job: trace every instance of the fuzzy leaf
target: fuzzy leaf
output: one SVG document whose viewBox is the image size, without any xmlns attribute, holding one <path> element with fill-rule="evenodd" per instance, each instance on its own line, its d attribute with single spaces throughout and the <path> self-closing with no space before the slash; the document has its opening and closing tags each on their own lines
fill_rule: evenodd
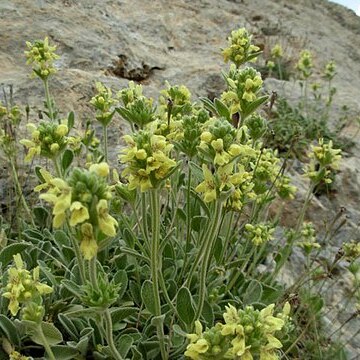
<svg viewBox="0 0 360 360">
<path fill-rule="evenodd" d="M 15 243 L 7 246 L 1 250 L 0 255 L 0 263 L 2 267 L 3 268 L 4 268 L 13 260 L 13 256 L 19 253 L 20 253 L 31 246 L 31 244 L 25 243 Z"/>
<path fill-rule="evenodd" d="M 191 325 L 194 320 L 195 316 L 195 313 L 191 294 L 188 288 L 184 287 L 180 288 L 177 295 L 176 304 L 177 311 L 180 318 L 186 325 Z"/>
<path fill-rule="evenodd" d="M 56 345 L 63 341 L 62 333 L 51 323 L 45 322 L 41 322 L 41 328 L 43 333 L 46 340 L 49 345 Z M 44 340 L 40 332 L 37 328 L 35 328 L 30 337 L 35 343 L 40 345 L 44 345 Z"/>
<path fill-rule="evenodd" d="M 0 314 L 0 333 L 3 333 L 8 340 L 14 345 L 15 345 L 19 346 L 20 342 L 20 339 L 16 328 L 12 321 L 9 319 L 4 315 Z"/>
<path fill-rule="evenodd" d="M 79 351 L 75 348 L 63 345 L 55 345 L 57 346 L 52 346 L 51 349 L 56 359 L 57 360 L 71 360 L 76 359 L 79 354 Z"/>
<path fill-rule="evenodd" d="M 155 300 L 155 295 L 153 292 L 153 285 L 151 281 L 147 280 L 143 283 L 141 290 L 141 297 L 147 309 L 150 313 L 154 315 L 156 314 Z"/>
<path fill-rule="evenodd" d="M 68 149 L 66 149 L 63 154 L 61 164 L 63 172 L 65 173 L 66 171 L 70 166 L 74 158 L 74 155 L 72 150 Z"/>
</svg>

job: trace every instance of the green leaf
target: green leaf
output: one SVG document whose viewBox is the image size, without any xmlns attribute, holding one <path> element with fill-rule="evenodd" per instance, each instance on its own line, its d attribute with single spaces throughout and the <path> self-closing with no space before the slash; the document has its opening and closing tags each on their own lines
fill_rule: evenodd
<svg viewBox="0 0 360 360">
<path fill-rule="evenodd" d="M 153 285 L 151 281 L 149 280 L 145 280 L 141 288 L 141 296 L 142 300 L 145 305 L 145 306 L 150 313 L 154 315 L 156 314 L 155 295 L 153 291 Z"/>
<path fill-rule="evenodd" d="M 261 300 L 263 290 L 262 285 L 259 281 L 255 280 L 251 280 L 248 285 L 245 292 L 243 299 L 244 304 L 249 305 L 253 303 L 258 302 Z"/>
<path fill-rule="evenodd" d="M 62 333 L 56 328 L 54 324 L 46 322 L 41 322 L 40 326 L 41 326 L 41 330 L 36 327 L 30 337 L 37 344 L 41 345 L 45 345 L 44 339 L 43 338 L 41 332 L 42 329 L 42 331 L 47 343 L 51 346 L 56 345 L 63 341 Z"/>
<path fill-rule="evenodd" d="M 41 206 L 37 206 L 33 208 L 33 215 L 34 213 L 36 223 L 41 227 L 42 227 L 46 226 L 47 222 L 47 221 L 49 218 L 49 214 L 48 210 Z"/>
<path fill-rule="evenodd" d="M 43 168 L 40 166 L 35 166 L 35 170 L 34 168 L 35 172 L 36 176 L 37 176 L 41 183 L 45 183 L 45 180 L 40 171 Z"/>
<path fill-rule="evenodd" d="M 155 316 L 151 319 L 151 325 L 156 326 L 154 327 L 163 326 L 165 318 L 165 314 L 161 314 L 163 315 Z"/>
<path fill-rule="evenodd" d="M 209 302 L 205 300 L 203 307 L 202 315 L 205 320 L 206 321 L 208 325 L 212 325 L 214 322 L 215 316 L 214 318 L 214 313 L 212 307 L 209 303 Z"/>
<path fill-rule="evenodd" d="M 74 158 L 74 155 L 72 150 L 68 149 L 66 149 L 63 154 L 61 164 L 63 172 L 65 173 L 66 171 L 70 166 Z"/>
<path fill-rule="evenodd" d="M 41 260 L 38 260 L 38 263 L 41 271 L 51 283 L 54 286 L 58 286 L 59 284 L 59 283 L 52 273 L 51 274 L 51 270 L 46 266 L 46 263 Z"/>
<path fill-rule="evenodd" d="M 193 216 L 191 220 L 191 227 L 194 231 L 198 232 L 202 230 L 204 227 L 202 226 L 206 223 L 207 217 L 203 216 Z"/>
<path fill-rule="evenodd" d="M 121 336 L 117 342 L 117 348 L 121 356 L 125 359 L 127 355 L 127 354 L 130 349 L 132 345 L 134 340 L 133 339 L 130 335 L 125 334 Z"/>
<path fill-rule="evenodd" d="M 16 328 L 12 321 L 9 319 L 4 315 L 0 314 L 0 333 L 2 332 L 9 341 L 14 345 L 19 346 L 20 344 L 20 339 Z"/>
<path fill-rule="evenodd" d="M 193 323 L 195 316 L 195 312 L 194 310 L 192 297 L 190 292 L 188 288 L 187 287 L 183 287 L 179 289 L 176 300 L 176 306 L 177 312 L 180 318 L 186 325 L 190 325 Z"/>
<path fill-rule="evenodd" d="M 61 282 L 62 285 L 69 291 L 77 297 L 80 297 L 82 293 L 80 286 L 78 285 L 74 282 L 70 280 L 64 279 Z"/>
<path fill-rule="evenodd" d="M 4 268 L 13 260 L 13 256 L 19 253 L 23 252 L 23 251 L 31 246 L 31 244 L 25 243 L 15 243 L 7 246 L 1 250 L 0 255 L 0 263 L 2 267 L 3 268 Z"/>
<path fill-rule="evenodd" d="M 84 308 L 80 305 L 76 305 L 70 310 L 65 313 L 64 313 L 67 317 L 72 318 L 78 318 L 85 317 L 89 318 L 98 319 L 98 314 L 103 312 L 103 308 L 94 308 L 96 307 Z"/>
<path fill-rule="evenodd" d="M 220 117 L 223 117 L 230 121 L 230 112 L 226 105 L 222 103 L 219 99 L 215 98 L 214 100 L 214 104 L 216 108 L 217 112 Z"/>
<path fill-rule="evenodd" d="M 70 336 L 73 341 L 77 341 L 79 337 L 79 333 L 76 327 L 72 321 L 72 320 L 68 318 L 65 314 L 60 313 L 59 315 L 58 313 L 58 318 L 61 324 Z"/>
<path fill-rule="evenodd" d="M 73 111 L 72 111 L 68 114 L 67 125 L 67 126 L 69 130 L 73 128 L 75 120 L 75 116 Z"/>
<path fill-rule="evenodd" d="M 57 346 L 52 346 L 51 349 L 54 355 L 56 360 L 71 360 L 76 359 L 79 354 L 80 356 L 78 349 L 63 345 L 55 345 Z"/>
<path fill-rule="evenodd" d="M 217 110 L 216 108 L 210 99 L 204 97 L 200 97 L 199 100 L 203 103 L 205 108 L 213 114 L 217 114 Z"/>
<path fill-rule="evenodd" d="M 119 307 L 121 308 L 116 308 L 111 310 L 111 315 L 112 321 L 114 325 L 118 323 L 132 315 L 137 313 L 139 310 L 138 308 L 132 307 Z"/>
<path fill-rule="evenodd" d="M 127 274 L 125 270 L 120 270 L 115 274 L 114 279 L 115 283 L 120 284 L 121 284 L 121 287 L 118 294 L 118 300 L 121 300 L 127 289 L 128 281 L 128 279 Z"/>
<path fill-rule="evenodd" d="M 256 108 L 258 108 L 268 100 L 268 96 L 266 95 L 267 96 L 263 96 L 250 103 L 241 113 L 241 118 L 244 119 L 252 113 L 258 109 Z"/>
</svg>

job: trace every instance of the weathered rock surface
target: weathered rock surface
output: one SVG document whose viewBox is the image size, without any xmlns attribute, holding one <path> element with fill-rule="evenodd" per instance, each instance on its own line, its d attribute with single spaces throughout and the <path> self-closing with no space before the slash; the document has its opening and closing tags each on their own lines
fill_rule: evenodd
<svg viewBox="0 0 360 360">
<path fill-rule="evenodd" d="M 51 42 L 57 44 L 61 59 L 57 61 L 58 73 L 51 83 L 51 92 L 63 114 L 74 109 L 82 123 L 92 114 L 88 102 L 94 91 L 95 81 L 102 81 L 116 90 L 126 86 L 130 79 L 141 82 L 149 96 L 155 96 L 167 80 L 172 84 L 183 84 L 189 87 L 195 97 L 200 96 L 215 97 L 224 87 L 220 72 L 225 68 L 219 50 L 226 45 L 226 38 L 232 29 L 245 26 L 253 33 L 257 42 L 267 47 L 279 42 L 283 45 L 287 57 L 295 62 L 299 52 L 306 47 L 314 52 L 318 75 L 328 60 L 333 59 L 337 64 L 337 74 L 333 84 L 338 88 L 336 104 L 348 105 L 354 113 L 360 112 L 360 17 L 343 7 L 324 0 L 199 0 L 195 1 L 183 0 L 172 1 L 160 0 L 147 1 L 139 0 L 0 0 L 0 82 L 6 85 L 13 84 L 16 103 L 24 105 L 28 103 L 33 110 L 30 115 L 36 119 L 37 109 L 42 107 L 42 84 L 37 80 L 29 81 L 28 76 L 30 70 L 25 64 L 25 42 L 49 36 Z M 336 194 L 330 199 L 325 196 L 315 199 L 307 215 L 321 224 L 322 219 L 330 222 L 341 206 L 345 206 L 349 217 L 348 223 L 334 239 L 334 247 L 351 235 L 354 239 L 358 238 L 357 225 L 360 219 L 360 159 L 358 153 L 360 142 L 355 136 L 355 147 L 344 161 L 336 180 Z M 266 87 L 269 92 L 274 89 L 288 92 L 292 84 L 281 84 L 268 80 Z M 307 183 L 295 172 L 293 176 L 300 189 L 298 200 L 302 198 Z M 359 338 L 351 343 L 351 355 L 356 356 L 360 348 Z M 353 321 L 346 329 L 348 336 L 356 332 L 359 322 Z M 353 122 L 346 130 L 349 136 L 356 134 L 357 126 Z M 124 124 L 118 120 L 113 142 Z M 297 200 L 288 213 L 293 214 L 301 202 Z"/>
</svg>

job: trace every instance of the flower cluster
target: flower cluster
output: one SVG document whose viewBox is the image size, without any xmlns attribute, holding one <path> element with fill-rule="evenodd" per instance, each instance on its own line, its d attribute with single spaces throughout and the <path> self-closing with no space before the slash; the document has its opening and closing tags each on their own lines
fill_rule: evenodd
<svg viewBox="0 0 360 360">
<path fill-rule="evenodd" d="M 216 166 L 220 166 L 228 164 L 233 158 L 241 154 L 242 148 L 238 145 L 234 143 L 236 132 L 235 128 L 225 119 L 217 119 L 213 125 L 209 126 L 207 131 L 203 131 L 200 137 L 201 141 L 199 147 L 199 149 L 207 158 L 210 161 Z"/>
<path fill-rule="evenodd" d="M 231 36 L 228 37 L 228 47 L 223 50 L 222 52 L 225 62 L 231 61 L 238 67 L 246 62 L 251 60 L 255 60 L 259 54 L 260 47 L 256 46 L 251 43 L 252 37 L 245 28 L 241 28 L 231 32 Z"/>
<path fill-rule="evenodd" d="M 15 139 L 16 128 L 19 124 L 21 120 L 21 113 L 19 107 L 15 105 L 8 109 L 7 107 L 2 106 L 2 103 L 0 101 L 0 123 L 1 127 L 0 132 L 0 147 L 6 155 L 10 157 L 15 155 L 16 151 L 16 137 Z"/>
<path fill-rule="evenodd" d="M 115 102 L 115 99 L 113 99 L 111 89 L 105 86 L 100 82 L 96 82 L 96 86 L 97 94 L 90 100 L 90 104 L 94 106 L 96 110 L 96 118 L 103 126 L 107 126 L 110 122 L 115 112 L 112 108 Z"/>
<path fill-rule="evenodd" d="M 209 120 L 209 116 L 208 112 L 203 109 L 194 109 L 193 114 L 183 116 L 180 123 L 182 125 L 176 129 L 176 135 L 174 139 L 176 148 L 180 150 L 190 158 L 194 157 L 198 152 L 198 147 L 201 141 L 200 137 L 202 133 L 202 126 L 205 122 Z M 172 126 L 173 122 L 172 120 L 170 127 Z"/>
<path fill-rule="evenodd" d="M 291 181 L 289 177 L 285 175 L 282 175 L 278 181 L 275 184 L 277 191 L 278 195 L 283 199 L 294 199 L 297 190 L 296 186 L 293 185 L 289 182 Z"/>
<path fill-rule="evenodd" d="M 271 56 L 276 59 L 278 59 L 282 57 L 283 57 L 283 50 L 280 44 L 276 44 L 271 50 Z"/>
<path fill-rule="evenodd" d="M 25 307 L 30 303 L 34 303 L 41 307 L 42 300 L 41 296 L 52 293 L 53 289 L 49 286 L 40 282 L 39 277 L 40 268 L 38 266 L 32 270 L 32 273 L 25 268 L 20 254 L 14 255 L 15 265 L 8 270 L 8 277 L 7 284 L 5 288 L 5 292 L 1 295 L 9 300 L 8 309 L 14 317 L 20 309 L 20 305 L 25 305 Z"/>
<path fill-rule="evenodd" d="M 231 114 L 235 114 L 238 112 L 242 113 L 250 106 L 248 105 L 252 103 L 257 99 L 263 83 L 260 73 L 255 70 L 254 68 L 248 67 L 244 69 L 240 70 L 232 66 L 231 66 L 228 74 L 225 75 L 228 86 L 228 90 L 222 93 L 221 99 L 229 108 Z"/>
<path fill-rule="evenodd" d="M 251 174 L 247 172 L 241 166 L 234 172 L 234 163 L 230 163 L 219 167 L 214 174 L 209 169 L 207 165 L 203 164 L 202 167 L 204 179 L 194 190 L 200 193 L 203 193 L 203 198 L 205 202 L 211 202 L 217 199 L 227 200 L 225 207 L 235 210 L 241 210 L 246 198 L 250 198 L 254 195 L 252 192 Z"/>
<path fill-rule="evenodd" d="M 308 166 L 306 174 L 315 185 L 323 181 L 328 184 L 332 182 L 331 175 L 332 171 L 339 169 L 339 164 L 341 157 L 341 149 L 333 149 L 333 143 L 331 140 L 326 144 L 322 138 L 319 141 L 319 146 L 311 145 L 312 152 L 309 154 L 310 162 Z"/>
<path fill-rule="evenodd" d="M 129 147 L 122 150 L 122 153 L 119 158 L 121 162 L 126 164 L 126 167 L 122 174 L 129 182 L 128 186 L 129 190 L 139 188 L 143 192 L 149 189 L 158 187 L 162 181 L 168 177 L 172 169 L 176 166 L 176 162 L 168 156 L 173 147 L 164 136 L 159 135 L 155 135 L 147 131 L 143 130 L 131 136 L 126 134 L 123 138 Z"/>
<path fill-rule="evenodd" d="M 349 242 L 342 245 L 342 250 L 343 248 L 345 258 L 346 258 L 351 261 L 355 260 L 359 258 L 360 258 L 360 242 L 356 242 L 353 240 Z"/>
<path fill-rule="evenodd" d="M 270 224 L 259 223 L 255 225 L 249 224 L 245 224 L 245 237 L 249 239 L 256 246 L 258 246 L 268 242 L 272 240 L 273 238 L 273 234 L 275 230 L 274 227 Z"/>
<path fill-rule="evenodd" d="M 306 79 L 305 80 L 311 76 L 313 67 L 312 58 L 311 52 L 307 50 L 303 50 L 300 54 L 300 58 L 296 66 L 296 68 L 299 72 L 302 79 Z"/>
<path fill-rule="evenodd" d="M 257 157 L 251 162 L 251 166 L 254 172 L 255 192 L 258 194 L 262 194 L 266 192 L 268 188 L 267 185 L 269 183 L 275 183 L 278 177 L 280 169 L 280 160 L 278 156 L 276 151 L 267 148 L 263 148 L 262 150 L 257 149 Z"/>
<path fill-rule="evenodd" d="M 331 81 L 334 77 L 336 74 L 336 65 L 334 61 L 333 60 L 326 64 L 323 74 L 323 76 L 326 80 Z"/>
<path fill-rule="evenodd" d="M 53 213 L 54 217 L 53 222 L 53 227 L 61 227 L 67 218 L 68 211 L 69 213 L 69 225 L 73 227 L 79 226 L 79 232 L 81 241 L 80 248 L 85 258 L 89 260 L 95 256 L 98 250 L 97 236 L 99 231 L 107 236 L 112 237 L 116 234 L 117 221 L 109 214 L 108 201 L 111 197 L 109 187 L 106 182 L 106 179 L 109 174 L 109 166 L 105 163 L 91 165 L 89 170 L 79 169 L 74 169 L 66 181 L 59 178 L 52 178 L 50 174 L 44 170 L 40 170 L 45 182 L 34 189 L 37 191 L 47 189 L 46 193 L 40 195 L 40 198 L 48 202 L 53 205 Z"/>
<path fill-rule="evenodd" d="M 213 328 L 207 329 L 203 332 L 201 324 L 197 321 L 195 325 L 195 333 L 186 335 L 190 341 L 184 355 L 193 360 L 228 359 L 244 359 L 251 360 L 255 358 L 259 358 L 265 360 L 275 360 L 280 359 L 278 351 L 282 346 L 281 342 L 277 337 L 279 331 L 283 330 L 289 321 L 290 305 L 286 302 L 281 313 L 274 315 L 274 303 L 259 311 L 250 306 L 246 307 L 245 310 L 238 310 L 233 306 L 229 304 L 224 315 L 224 324 L 217 323 Z"/>
<path fill-rule="evenodd" d="M 9 360 L 30 360 L 30 358 L 26 356 L 22 355 L 18 352 L 16 351 L 12 351 L 9 355 Z"/>
<path fill-rule="evenodd" d="M 304 223 L 300 232 L 301 239 L 297 242 L 297 245 L 304 249 L 304 250 L 306 254 L 310 254 L 313 249 L 320 248 L 320 244 L 318 242 L 317 244 L 316 233 L 315 228 L 311 222 L 308 222 Z"/>
<path fill-rule="evenodd" d="M 54 66 L 54 61 L 60 57 L 56 54 L 55 55 L 56 46 L 50 46 L 47 37 L 43 40 L 38 40 L 33 43 L 27 42 L 26 43 L 28 49 L 25 53 L 27 60 L 27 64 L 32 65 L 33 67 L 33 75 L 37 76 L 43 80 L 46 80 L 50 75 L 55 73 L 56 69 Z"/>
<path fill-rule="evenodd" d="M 116 108 L 116 111 L 126 120 L 131 124 L 134 124 L 140 128 L 143 129 L 145 125 L 155 120 L 155 109 L 153 105 L 153 99 L 145 97 L 142 92 L 142 85 L 135 85 L 133 81 L 129 81 L 129 87 L 118 92 L 117 96 L 123 105 Z"/>
<path fill-rule="evenodd" d="M 253 113 L 245 120 L 245 124 L 248 129 L 249 137 L 250 135 L 251 139 L 255 141 L 260 139 L 263 137 L 267 130 L 267 125 L 266 121 L 261 115 L 257 113 Z"/>
<path fill-rule="evenodd" d="M 37 155 L 41 155 L 46 157 L 52 159 L 56 157 L 65 149 L 67 142 L 67 135 L 69 131 L 67 125 L 63 124 L 58 124 L 47 122 L 41 122 L 37 128 L 34 124 L 28 124 L 27 127 L 31 134 L 31 139 L 23 139 L 19 142 L 29 150 L 25 158 L 25 161 L 30 161 Z"/>
<path fill-rule="evenodd" d="M 82 288 L 83 293 L 82 298 L 83 302 L 90 307 L 105 308 L 103 309 L 110 307 L 118 298 L 121 284 L 117 284 L 113 281 L 109 282 L 105 274 L 98 274 L 98 285 L 96 289 L 90 281 L 85 285 Z"/>
</svg>

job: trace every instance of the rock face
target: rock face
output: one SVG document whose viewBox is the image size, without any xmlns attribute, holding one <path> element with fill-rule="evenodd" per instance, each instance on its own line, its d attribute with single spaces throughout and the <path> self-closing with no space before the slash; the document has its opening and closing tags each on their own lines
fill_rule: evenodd
<svg viewBox="0 0 360 360">
<path fill-rule="evenodd" d="M 29 104 L 33 110 L 42 107 L 42 85 L 39 80 L 29 81 L 28 76 L 30 70 L 25 64 L 25 40 L 31 41 L 48 36 L 51 42 L 57 45 L 61 59 L 56 63 L 59 71 L 51 83 L 51 91 L 59 108 L 65 113 L 73 109 L 78 115 L 78 121 L 85 121 L 91 114 L 88 102 L 94 91 L 95 81 L 101 81 L 117 90 L 127 85 L 129 79 L 141 82 L 147 95 L 156 96 L 167 80 L 172 84 L 185 84 L 195 96 L 208 96 L 212 98 L 220 93 L 224 86 L 220 72 L 225 68 L 219 50 L 226 45 L 226 38 L 231 30 L 244 26 L 253 33 L 257 43 L 268 48 L 280 41 L 285 51 L 285 56 L 295 62 L 300 51 L 306 48 L 313 52 L 317 75 L 328 60 L 333 59 L 337 65 L 337 75 L 333 81 L 337 89 L 337 104 L 348 105 L 354 113 L 360 111 L 359 79 L 360 75 L 360 17 L 350 10 L 324 0 L 199 0 L 195 1 L 185 0 L 170 1 L 162 0 L 145 1 L 141 0 L 0 0 L 0 82 L 6 85 L 13 84 L 15 103 L 24 105 Z M 313 202 L 311 212 L 320 223 L 322 218 L 331 220 L 342 205 L 346 207 L 349 215 L 348 224 L 335 240 L 337 245 L 356 228 L 360 217 L 360 177 L 359 140 L 354 137 L 355 145 L 350 155 L 345 159 L 336 181 L 337 194 L 331 199 L 324 197 Z M 356 134 L 357 127 L 352 123 L 347 130 L 350 137 Z M 353 355 L 358 353 L 359 341 L 351 343 Z M 306 186 L 299 176 L 293 174 L 300 189 Z M 276 89 L 276 81 L 267 83 L 267 90 Z M 354 334 L 359 323 L 354 324 L 349 334 Z M 31 116 L 36 119 L 37 111 L 32 111 Z M 118 128 L 125 126 L 119 121 Z"/>
</svg>

